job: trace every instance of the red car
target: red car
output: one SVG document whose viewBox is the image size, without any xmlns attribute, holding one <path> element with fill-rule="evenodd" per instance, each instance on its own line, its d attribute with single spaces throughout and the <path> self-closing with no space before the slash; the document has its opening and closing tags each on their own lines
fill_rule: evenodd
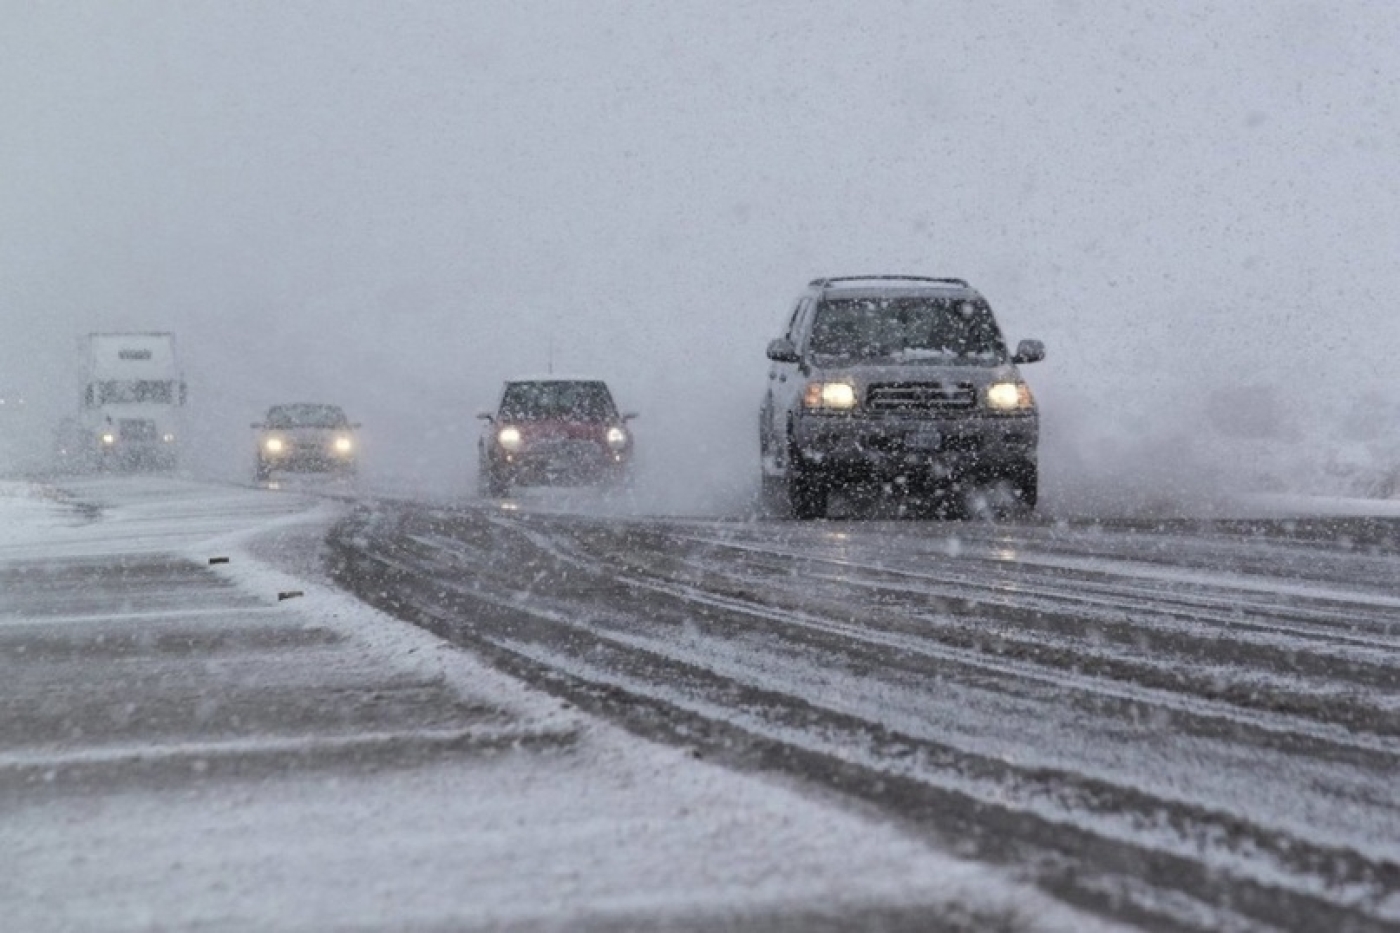
<svg viewBox="0 0 1400 933">
<path fill-rule="evenodd" d="M 506 381 L 496 410 L 478 415 L 487 422 L 479 443 L 480 485 L 483 496 L 505 497 L 515 485 L 571 486 L 586 485 L 622 485 L 629 478 L 633 452 L 633 438 L 627 424 L 636 414 L 620 414 L 604 380 L 550 377 Z"/>
</svg>

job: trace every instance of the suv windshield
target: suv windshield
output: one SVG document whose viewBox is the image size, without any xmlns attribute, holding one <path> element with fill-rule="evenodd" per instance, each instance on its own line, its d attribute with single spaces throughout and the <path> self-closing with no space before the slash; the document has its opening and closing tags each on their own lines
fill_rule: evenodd
<svg viewBox="0 0 1400 933">
<path fill-rule="evenodd" d="M 866 360 L 887 358 L 898 362 L 934 360 L 1002 361 L 1006 356 L 1004 341 L 986 303 L 964 299 L 924 297 L 874 297 L 855 299 L 828 299 L 819 306 L 810 339 L 810 351 L 818 356 Z"/>
<path fill-rule="evenodd" d="M 507 420 L 537 420 L 552 419 L 578 421 L 596 421 L 616 418 L 616 409 L 606 385 L 599 381 L 547 381 L 509 383 L 501 401 L 500 416 Z"/>
<path fill-rule="evenodd" d="M 286 429 L 301 427 L 322 428 L 341 428 L 348 427 L 348 419 L 342 410 L 337 406 L 305 404 L 273 407 L 269 410 L 266 421 L 268 427 Z"/>
</svg>

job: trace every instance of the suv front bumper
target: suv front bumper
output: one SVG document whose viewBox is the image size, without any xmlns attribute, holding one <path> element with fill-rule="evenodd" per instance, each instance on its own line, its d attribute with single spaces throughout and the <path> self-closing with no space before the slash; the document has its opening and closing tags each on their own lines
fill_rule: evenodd
<svg viewBox="0 0 1400 933">
<path fill-rule="evenodd" d="M 925 480 L 991 479 L 1015 474 L 1036 463 L 1038 440 L 1038 414 L 980 414 L 941 418 L 812 414 L 798 415 L 793 425 L 793 456 L 799 468 L 818 472 L 835 481 L 894 480 L 902 477 Z"/>
</svg>

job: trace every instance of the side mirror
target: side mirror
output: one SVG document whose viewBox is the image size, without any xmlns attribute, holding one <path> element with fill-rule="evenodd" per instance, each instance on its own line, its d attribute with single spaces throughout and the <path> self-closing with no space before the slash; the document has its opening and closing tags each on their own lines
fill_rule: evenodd
<svg viewBox="0 0 1400 933">
<path fill-rule="evenodd" d="M 1038 362 L 1045 358 L 1045 348 L 1043 342 L 1036 340 L 1021 340 L 1018 345 L 1015 354 L 1012 359 L 1012 363 L 1021 364 Z"/>
<path fill-rule="evenodd" d="M 354 422 L 349 425 L 350 429 L 357 430 L 361 429 L 362 424 L 358 422 Z"/>
<path fill-rule="evenodd" d="M 799 363 L 801 358 L 794 344 L 786 337 L 774 339 L 768 344 L 766 354 L 769 359 L 776 362 L 789 363 Z"/>
<path fill-rule="evenodd" d="M 477 413 L 476 418 L 490 422 L 494 422 L 494 415 L 490 412 L 483 411 Z"/>
<path fill-rule="evenodd" d="M 183 406 L 187 404 L 188 392 L 187 384 L 182 380 L 179 384 L 179 405 Z"/>
<path fill-rule="evenodd" d="M 262 429 L 266 427 L 265 423 L 258 422 L 254 422 L 249 426 L 253 429 Z"/>
<path fill-rule="evenodd" d="M 621 420 L 625 423 L 638 418 L 640 413 L 632 412 L 626 412 L 621 415 Z"/>
</svg>

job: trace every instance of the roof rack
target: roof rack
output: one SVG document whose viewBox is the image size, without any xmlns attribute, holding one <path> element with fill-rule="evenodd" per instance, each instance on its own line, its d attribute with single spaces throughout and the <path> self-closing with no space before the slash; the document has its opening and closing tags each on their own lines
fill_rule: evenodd
<svg viewBox="0 0 1400 933">
<path fill-rule="evenodd" d="M 825 287 L 837 283 L 860 281 L 903 281 L 933 283 L 969 288 L 969 284 L 966 280 L 958 278 L 941 278 L 906 275 L 865 275 L 861 276 L 825 277 L 812 280 L 809 287 Z"/>
</svg>

